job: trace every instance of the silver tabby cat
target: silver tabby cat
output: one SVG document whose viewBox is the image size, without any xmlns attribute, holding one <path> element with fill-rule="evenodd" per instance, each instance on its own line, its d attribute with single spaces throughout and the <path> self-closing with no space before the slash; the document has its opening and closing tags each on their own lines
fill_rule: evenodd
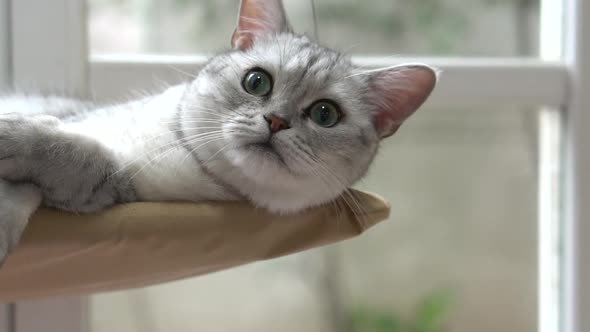
<svg viewBox="0 0 590 332">
<path fill-rule="evenodd" d="M 40 205 L 76 212 L 94 212 L 119 203 L 143 200 L 245 200 L 278 213 L 290 213 L 331 201 L 365 174 L 376 152 L 381 139 L 391 135 L 428 97 L 436 83 L 436 73 L 428 66 L 412 64 L 371 71 L 354 66 L 346 55 L 318 45 L 306 37 L 292 33 L 280 0 L 242 0 L 237 27 L 231 39 L 232 49 L 210 59 L 192 82 L 172 87 L 159 94 L 113 106 L 99 107 L 81 101 L 52 97 L 11 96 L 0 98 L 0 261 L 15 246 L 30 216 Z"/>
</svg>

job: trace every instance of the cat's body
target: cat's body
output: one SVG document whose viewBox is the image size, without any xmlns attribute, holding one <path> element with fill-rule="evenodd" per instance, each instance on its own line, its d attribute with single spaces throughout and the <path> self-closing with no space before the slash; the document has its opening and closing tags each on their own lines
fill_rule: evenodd
<svg viewBox="0 0 590 332">
<path fill-rule="evenodd" d="M 213 57 L 196 75 L 193 81 L 169 88 L 161 93 L 118 105 L 100 106 L 70 99 L 13 96 L 0 98 L 0 247 L 0 259 L 16 242 L 30 215 L 40 204 L 74 212 L 94 212 L 118 203 L 140 200 L 249 200 L 255 205 L 280 213 L 290 213 L 332 201 L 366 172 L 377 150 L 380 140 L 394 133 L 405 119 L 415 111 L 429 95 L 437 78 L 430 68 L 419 65 L 407 65 L 373 72 L 357 68 L 341 53 L 319 46 L 308 39 L 290 32 L 280 1 L 244 0 L 241 6 L 240 19 L 232 40 L 234 49 Z"/>
<path fill-rule="evenodd" d="M 15 182 L 32 182 L 43 191 L 44 205 L 77 212 L 92 212 L 114 204 L 138 200 L 187 200 L 224 199 L 223 190 L 210 181 L 193 158 L 186 158 L 186 151 L 180 148 L 172 128 L 178 115 L 177 111 L 186 86 L 180 85 L 156 95 L 112 106 L 99 106 L 72 99 L 28 97 L 16 96 L 0 100 L 0 113 L 26 114 L 26 119 L 10 114 L 0 118 L 0 123 L 11 126 L 18 132 L 31 131 L 30 137 L 39 139 L 36 143 L 22 138 L 21 144 L 30 146 L 39 145 L 35 152 L 26 158 L 53 160 L 61 164 L 54 167 L 48 167 L 48 163 L 21 161 L 39 169 L 27 169 L 22 167 L 17 160 L 13 160 L 15 167 L 0 167 L 0 177 Z M 21 121 L 29 121 L 39 116 L 40 120 L 36 126 L 25 126 Z M 79 149 L 92 152 L 82 156 L 74 152 L 72 144 Z M 51 171 L 67 176 L 54 183 L 53 179 L 60 178 Z M 61 194 L 55 191 L 56 186 L 63 189 Z M 50 131 L 56 132 L 48 137 L 43 136 Z M 85 164 L 93 166 L 87 170 Z M 83 173 L 84 177 L 74 176 Z M 165 158 L 160 157 L 165 151 Z M 71 160 L 61 163 L 66 158 Z"/>
</svg>

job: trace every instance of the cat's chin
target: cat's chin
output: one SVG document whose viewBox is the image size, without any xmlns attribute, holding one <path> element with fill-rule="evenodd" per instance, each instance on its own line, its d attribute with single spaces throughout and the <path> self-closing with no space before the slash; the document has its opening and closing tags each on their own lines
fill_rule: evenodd
<svg viewBox="0 0 590 332">
<path fill-rule="evenodd" d="M 257 179 L 264 175 L 271 176 L 279 176 L 283 177 L 287 176 L 292 177 L 296 177 L 296 175 L 289 167 L 280 153 L 268 142 L 262 142 L 258 143 L 250 143 L 228 151 L 230 155 L 230 159 L 232 163 L 245 173 L 248 177 Z"/>
<path fill-rule="evenodd" d="M 269 142 L 264 142 L 262 143 L 253 143 L 246 145 L 242 147 L 247 153 L 251 153 L 256 155 L 263 159 L 271 160 L 275 163 L 279 164 L 288 169 L 288 167 L 285 162 L 281 155 L 277 151 Z"/>
</svg>

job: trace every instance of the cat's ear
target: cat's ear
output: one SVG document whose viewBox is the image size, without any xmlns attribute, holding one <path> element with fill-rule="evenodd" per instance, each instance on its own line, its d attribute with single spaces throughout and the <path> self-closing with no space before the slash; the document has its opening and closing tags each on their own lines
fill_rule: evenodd
<svg viewBox="0 0 590 332">
<path fill-rule="evenodd" d="M 371 73 L 369 84 L 369 102 L 375 106 L 376 112 L 374 115 L 374 125 L 380 137 L 383 138 L 394 134 L 404 121 L 414 113 L 423 103 L 428 97 L 432 91 L 437 81 L 437 72 L 432 68 L 425 65 L 413 64 L 397 66 L 386 70 Z"/>
<path fill-rule="evenodd" d="M 290 27 L 287 20 L 283 5 L 282 0 L 241 0 L 237 27 L 233 34 L 231 42 L 233 48 L 245 50 L 252 46 L 256 37 L 261 35 L 272 34 L 290 31 Z"/>
</svg>

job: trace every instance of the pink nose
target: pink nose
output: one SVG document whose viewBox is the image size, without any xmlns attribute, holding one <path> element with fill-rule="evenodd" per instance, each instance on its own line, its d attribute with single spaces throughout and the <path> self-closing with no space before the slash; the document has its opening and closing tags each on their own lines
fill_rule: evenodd
<svg viewBox="0 0 590 332">
<path fill-rule="evenodd" d="M 288 129 L 290 128 L 286 120 L 283 119 L 272 114 L 268 115 L 263 116 L 267 122 L 272 133 L 275 133 L 281 130 Z"/>
</svg>

